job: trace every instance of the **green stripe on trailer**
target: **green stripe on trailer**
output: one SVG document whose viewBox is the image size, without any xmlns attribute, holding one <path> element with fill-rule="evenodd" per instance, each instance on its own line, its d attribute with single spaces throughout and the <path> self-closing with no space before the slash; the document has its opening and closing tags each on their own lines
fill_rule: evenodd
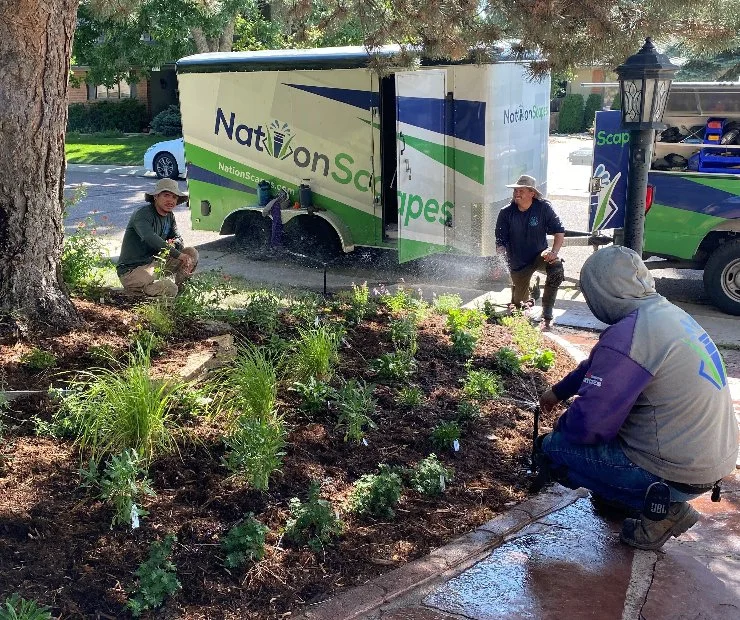
<svg viewBox="0 0 740 620">
<path fill-rule="evenodd" d="M 646 216 L 649 221 L 645 227 L 645 246 L 651 252 L 668 255 L 687 260 L 693 259 L 701 242 L 710 231 L 714 229 L 726 219 L 675 208 L 657 203 L 654 203 Z"/>
<path fill-rule="evenodd" d="M 403 239 L 399 239 L 398 250 L 399 261 L 404 262 L 423 257 L 432 254 L 451 251 L 448 246 L 419 241 Z"/>
<path fill-rule="evenodd" d="M 298 188 L 296 184 L 234 160 L 217 154 L 187 142 L 185 146 L 188 161 L 193 165 L 204 169 L 226 179 L 237 182 L 256 189 L 259 180 L 269 180 L 274 187 L 284 188 L 296 196 Z M 211 216 L 196 216 L 194 211 L 193 219 L 198 223 L 198 229 L 219 231 L 224 220 L 233 211 L 257 204 L 257 197 L 235 189 L 220 186 L 211 183 L 189 179 L 188 183 L 192 197 L 195 201 L 208 200 L 211 204 Z M 312 197 L 315 206 L 334 213 L 345 222 L 352 235 L 352 242 L 356 245 L 375 245 L 381 236 L 381 222 L 380 218 L 314 191 Z"/>
</svg>

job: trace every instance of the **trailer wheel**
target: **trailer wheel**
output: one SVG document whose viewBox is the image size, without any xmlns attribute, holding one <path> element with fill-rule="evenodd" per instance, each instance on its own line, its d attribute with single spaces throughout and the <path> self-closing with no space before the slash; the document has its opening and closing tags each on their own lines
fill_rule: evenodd
<svg viewBox="0 0 740 620">
<path fill-rule="evenodd" d="M 326 262 L 334 259 L 341 254 L 341 245 L 338 234 L 328 222 L 319 216 L 300 216 L 292 219 L 284 227 L 284 241 L 286 248 L 298 258 L 314 261 Z"/>
<path fill-rule="evenodd" d="M 720 245 L 710 256 L 705 266 L 703 278 L 706 292 L 717 307 L 726 313 L 740 316 L 740 240 L 734 240 Z"/>
<path fill-rule="evenodd" d="M 246 212 L 239 215 L 234 228 L 236 242 L 240 250 L 247 255 L 256 254 L 263 252 L 267 249 L 271 228 L 270 224 L 271 220 L 256 212 Z"/>
</svg>

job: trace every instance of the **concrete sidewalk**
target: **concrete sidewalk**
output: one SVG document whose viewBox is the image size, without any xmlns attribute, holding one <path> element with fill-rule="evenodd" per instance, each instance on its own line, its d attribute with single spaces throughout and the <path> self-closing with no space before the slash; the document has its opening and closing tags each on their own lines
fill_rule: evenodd
<svg viewBox="0 0 740 620">
<path fill-rule="evenodd" d="M 304 611 L 303 620 L 453 620 L 457 619 L 486 620 L 530 619 L 537 620 L 578 620 L 588 618 L 603 620 L 667 620 L 680 619 L 727 620 L 740 617 L 740 469 L 724 480 L 721 503 L 712 503 L 707 494 L 691 503 L 704 515 L 697 525 L 677 539 L 671 538 L 659 552 L 636 550 L 619 542 L 621 519 L 596 512 L 585 489 L 569 490 L 557 484 L 516 506 L 468 534 L 418 560 Z M 576 296 L 558 301 L 555 324 L 598 330 L 602 327 L 590 313 L 584 301 Z M 694 317 L 717 342 L 738 343 L 737 319 L 703 308 Z M 598 337 L 597 331 L 585 332 L 556 328 L 548 336 L 566 348 L 576 361 L 586 356 Z M 737 365 L 728 366 L 736 412 L 740 424 L 740 372 Z M 503 289 L 483 296 L 496 302 L 506 298 L 509 290 Z"/>
</svg>

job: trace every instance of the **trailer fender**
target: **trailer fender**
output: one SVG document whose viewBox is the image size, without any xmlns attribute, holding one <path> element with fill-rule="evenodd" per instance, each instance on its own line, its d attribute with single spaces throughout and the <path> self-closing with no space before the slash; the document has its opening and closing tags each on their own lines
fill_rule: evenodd
<svg viewBox="0 0 740 620">
<path fill-rule="evenodd" d="M 256 212 L 263 215 L 263 207 L 256 205 L 250 206 L 243 207 L 232 212 L 227 216 L 222 225 L 219 234 L 222 235 L 235 234 L 236 230 L 236 223 L 241 213 L 248 212 Z"/>
<path fill-rule="evenodd" d="M 344 222 L 334 213 L 327 211 L 314 211 L 311 215 L 305 210 L 301 209 L 299 210 L 285 210 L 281 211 L 282 219 L 284 224 L 298 217 L 308 218 L 313 217 L 320 217 L 330 224 L 337 234 L 339 238 L 343 252 L 348 253 L 354 251 L 355 248 L 351 232 Z"/>
</svg>

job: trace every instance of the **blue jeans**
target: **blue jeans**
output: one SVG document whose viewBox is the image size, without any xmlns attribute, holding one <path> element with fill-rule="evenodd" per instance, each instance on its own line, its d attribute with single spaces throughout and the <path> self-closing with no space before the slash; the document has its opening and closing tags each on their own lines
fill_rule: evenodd
<svg viewBox="0 0 740 620">
<path fill-rule="evenodd" d="M 543 438 L 542 451 L 552 462 L 555 469 L 563 469 L 564 480 L 558 479 L 563 484 L 571 488 L 585 487 L 595 495 L 609 501 L 625 505 L 641 511 L 647 488 L 653 483 L 663 480 L 631 462 L 622 450 L 618 438 L 606 443 L 594 445 L 586 445 L 571 443 L 560 432 L 553 432 Z M 689 501 L 703 493 L 689 494 L 678 490 L 670 486 L 671 502 Z"/>
</svg>

